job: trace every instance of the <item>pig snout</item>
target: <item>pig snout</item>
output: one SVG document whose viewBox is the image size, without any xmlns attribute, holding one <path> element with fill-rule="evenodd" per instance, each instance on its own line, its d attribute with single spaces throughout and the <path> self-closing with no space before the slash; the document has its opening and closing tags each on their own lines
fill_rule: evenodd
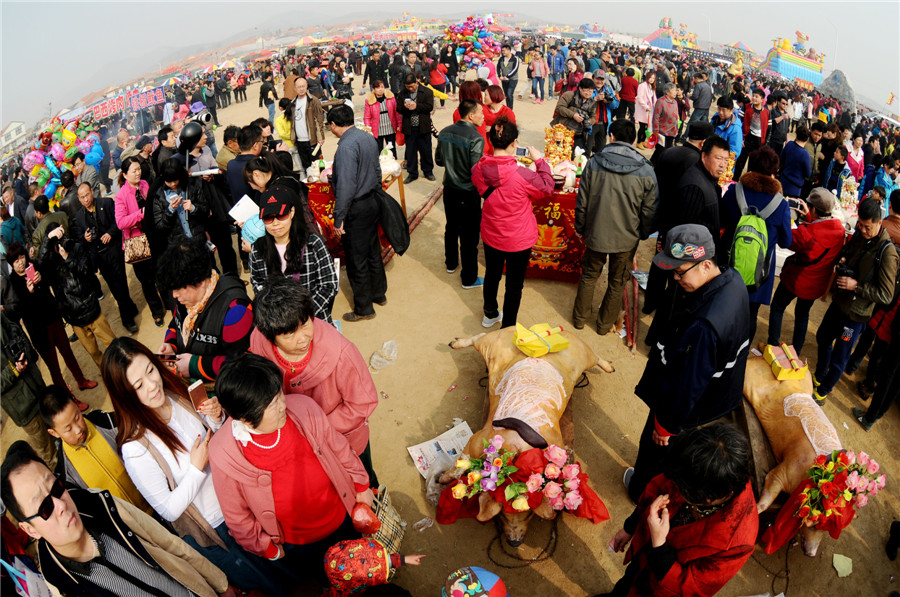
<svg viewBox="0 0 900 597">
<path fill-rule="evenodd" d="M 803 526 L 800 532 L 800 545 L 805 555 L 809 557 L 815 557 L 820 544 L 825 535 L 825 531 L 819 530 L 811 527 Z"/>
<path fill-rule="evenodd" d="M 519 547 L 524 541 L 528 527 L 528 523 L 534 513 L 530 511 L 528 512 L 507 513 L 502 512 L 500 518 L 504 536 L 508 544 L 512 547 Z"/>
</svg>

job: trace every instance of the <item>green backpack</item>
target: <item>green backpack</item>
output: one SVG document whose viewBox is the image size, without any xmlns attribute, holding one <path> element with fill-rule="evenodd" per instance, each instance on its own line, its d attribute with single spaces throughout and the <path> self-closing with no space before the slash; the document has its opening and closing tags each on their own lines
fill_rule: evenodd
<svg viewBox="0 0 900 597">
<path fill-rule="evenodd" d="M 761 211 L 747 205 L 742 183 L 738 182 L 735 187 L 737 204 L 742 215 L 738 222 L 730 251 L 729 263 L 741 276 L 750 292 L 757 290 L 768 280 L 770 269 L 770 260 L 768 252 L 769 242 L 766 221 L 777 209 L 784 198 L 781 193 L 776 193 L 768 205 Z"/>
</svg>

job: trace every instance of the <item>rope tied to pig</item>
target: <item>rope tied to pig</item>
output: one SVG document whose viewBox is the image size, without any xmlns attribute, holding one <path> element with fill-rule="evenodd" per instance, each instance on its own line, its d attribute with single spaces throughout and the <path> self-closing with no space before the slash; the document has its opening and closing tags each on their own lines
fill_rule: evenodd
<svg viewBox="0 0 900 597">
<path fill-rule="evenodd" d="M 497 534 L 491 541 L 487 548 L 487 555 L 490 561 L 496 566 L 507 569 L 514 569 L 527 567 L 536 562 L 540 562 L 548 559 L 552 557 L 558 544 L 558 527 L 559 514 L 552 519 L 552 522 L 550 534 L 546 543 L 539 554 L 530 558 L 521 556 L 517 553 L 508 550 L 499 516 L 494 518 Z M 520 562 L 516 564 L 505 564 L 498 561 L 492 553 L 495 544 L 498 544 L 501 552 L 510 559 Z"/>
</svg>

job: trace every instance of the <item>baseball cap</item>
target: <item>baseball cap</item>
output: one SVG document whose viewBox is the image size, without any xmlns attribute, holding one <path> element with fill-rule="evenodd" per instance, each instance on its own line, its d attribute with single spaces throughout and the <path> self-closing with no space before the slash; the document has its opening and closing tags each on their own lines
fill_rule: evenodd
<svg viewBox="0 0 900 597">
<path fill-rule="evenodd" d="M 593 71 L 592 77 L 596 79 L 597 78 L 601 78 L 605 79 L 607 75 L 605 71 L 601 69 L 600 69 Z"/>
<path fill-rule="evenodd" d="M 283 186 L 277 184 L 261 194 L 260 199 L 261 210 L 260 211 L 260 218 L 264 219 L 268 217 L 281 217 L 286 215 L 295 204 L 294 193 L 289 189 Z"/>
<path fill-rule="evenodd" d="M 0 192 L 4 193 L 8 190 L 13 190 L 13 186 L 11 183 L 7 182 L 2 185 L 2 191 L 0 191 Z"/>
<path fill-rule="evenodd" d="M 663 251 L 654 256 L 653 263 L 658 267 L 664 270 L 673 270 L 686 263 L 693 263 L 705 260 L 712 259 L 715 255 L 715 247 L 711 233 L 706 227 L 696 224 L 685 224 L 672 228 L 667 234 L 665 243 L 663 245 Z"/>
<path fill-rule="evenodd" d="M 135 145 L 136 150 L 139 151 L 148 144 L 152 144 L 152 140 L 147 136 L 141 136 L 138 140 Z"/>
<path fill-rule="evenodd" d="M 714 134 L 714 127 L 710 122 L 703 120 L 699 120 L 689 124 L 688 130 L 688 139 L 696 141 L 705 140 Z"/>
</svg>

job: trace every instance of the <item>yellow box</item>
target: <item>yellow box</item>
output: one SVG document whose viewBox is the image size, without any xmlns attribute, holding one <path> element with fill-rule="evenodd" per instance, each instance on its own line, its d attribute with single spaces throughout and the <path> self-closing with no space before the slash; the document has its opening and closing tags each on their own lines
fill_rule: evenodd
<svg viewBox="0 0 900 597">
<path fill-rule="evenodd" d="M 764 358 L 770 365 L 776 379 L 780 381 L 789 380 L 797 380 L 805 378 L 808 370 L 808 365 L 801 362 L 793 346 L 783 343 L 779 346 L 769 345 L 768 344 L 763 354 Z"/>
<path fill-rule="evenodd" d="M 514 340 L 516 347 L 529 357 L 538 357 L 551 352 L 557 352 L 568 348 L 570 341 L 561 335 L 562 327 L 552 327 L 546 323 L 539 324 L 526 328 L 517 322 Z"/>
</svg>

